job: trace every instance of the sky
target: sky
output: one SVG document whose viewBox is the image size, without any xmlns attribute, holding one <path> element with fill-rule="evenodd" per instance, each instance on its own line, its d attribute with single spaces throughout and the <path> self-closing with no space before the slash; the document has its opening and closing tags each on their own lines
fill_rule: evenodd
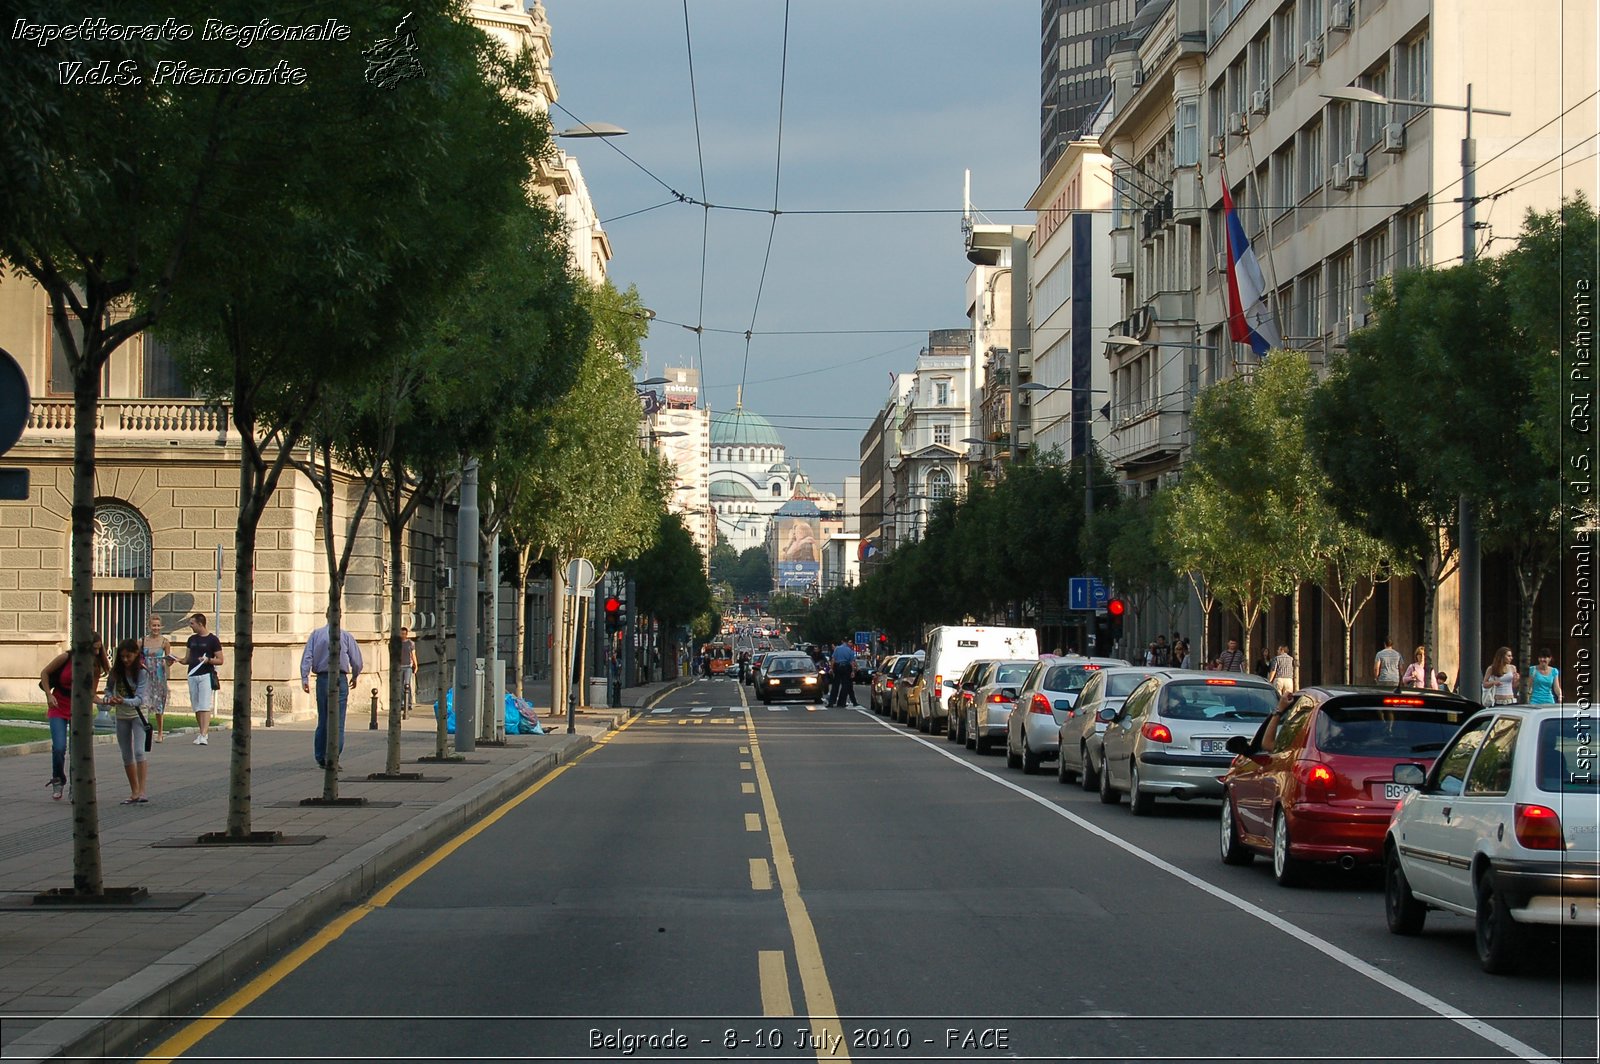
<svg viewBox="0 0 1600 1064">
<path fill-rule="evenodd" d="M 745 408 L 769 417 L 815 487 L 836 492 L 858 468 L 860 438 L 889 395 L 890 374 L 909 372 L 929 329 L 965 327 L 966 262 L 960 225 L 964 170 L 971 168 L 973 204 L 995 222 L 1031 222 L 1021 208 L 1039 183 L 1039 6 L 1036 0 L 794 0 L 789 5 L 785 62 L 785 0 L 687 0 L 687 40 L 684 0 L 547 0 L 559 100 L 551 118 L 558 131 L 583 121 L 613 123 L 630 131 L 624 138 L 559 142 L 578 160 L 613 247 L 610 276 L 619 287 L 637 286 L 644 305 L 657 313 L 646 346 L 649 377 L 669 366 L 703 366 L 702 401 L 716 411 L 732 408 L 742 378 Z M 941 214 L 782 215 L 772 224 L 775 183 L 779 210 L 943 210 Z M 673 190 L 718 205 L 757 208 L 756 212 L 711 210 L 676 201 Z M 702 305 L 702 222 L 707 224 Z M 782 85 L 781 168 L 777 163 Z M 609 146 L 623 149 L 648 175 Z"/>
</svg>

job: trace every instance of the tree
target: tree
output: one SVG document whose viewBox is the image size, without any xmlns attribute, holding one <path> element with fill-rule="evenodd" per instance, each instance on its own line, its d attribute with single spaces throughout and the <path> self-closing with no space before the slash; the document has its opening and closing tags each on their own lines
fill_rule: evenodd
<svg viewBox="0 0 1600 1064">
<path fill-rule="evenodd" d="M 710 609 L 712 599 L 703 564 L 703 555 L 679 514 L 664 512 L 660 514 L 654 543 L 628 563 L 627 568 L 633 580 L 636 593 L 635 617 L 654 616 L 663 630 L 673 633 L 672 646 L 661 652 L 665 660 L 676 646 L 676 631 Z"/>
<path fill-rule="evenodd" d="M 1182 584 L 1182 578 L 1174 569 L 1160 539 L 1159 511 L 1164 504 L 1166 491 L 1124 500 L 1117 506 L 1097 510 L 1084 535 L 1086 569 L 1105 575 L 1118 593 L 1129 600 L 1135 617 L 1141 615 L 1158 600 L 1170 603 Z M 1170 606 L 1163 627 L 1171 628 L 1174 622 Z"/>
<path fill-rule="evenodd" d="M 739 553 L 730 571 L 726 570 L 726 577 L 735 595 L 765 598 L 773 591 L 773 567 L 771 558 L 765 546 L 756 546 Z"/>
</svg>

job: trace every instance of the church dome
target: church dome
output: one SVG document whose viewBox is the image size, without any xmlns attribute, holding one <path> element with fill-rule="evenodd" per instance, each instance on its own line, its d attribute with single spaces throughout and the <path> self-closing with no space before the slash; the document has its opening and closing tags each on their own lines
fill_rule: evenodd
<svg viewBox="0 0 1600 1064">
<path fill-rule="evenodd" d="M 732 480 L 720 480 L 711 484 L 709 490 L 709 497 L 714 500 L 733 500 L 754 501 L 754 495 L 746 485 L 738 481 Z"/>
<path fill-rule="evenodd" d="M 710 421 L 710 442 L 713 447 L 767 447 L 782 448 L 784 445 L 777 431 L 765 417 L 737 405 L 731 410 L 713 414 Z"/>
</svg>

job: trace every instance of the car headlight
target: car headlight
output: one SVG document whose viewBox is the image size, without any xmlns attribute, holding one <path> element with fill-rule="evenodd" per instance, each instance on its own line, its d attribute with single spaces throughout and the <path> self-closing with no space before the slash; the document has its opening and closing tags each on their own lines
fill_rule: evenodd
<svg viewBox="0 0 1600 1064">
<path fill-rule="evenodd" d="M 814 684 L 817 682 L 817 678 L 813 676 L 806 676 L 803 682 L 807 684 Z"/>
<path fill-rule="evenodd" d="M 776 686 L 781 682 L 775 678 L 769 678 L 767 681 L 768 685 Z"/>
</svg>

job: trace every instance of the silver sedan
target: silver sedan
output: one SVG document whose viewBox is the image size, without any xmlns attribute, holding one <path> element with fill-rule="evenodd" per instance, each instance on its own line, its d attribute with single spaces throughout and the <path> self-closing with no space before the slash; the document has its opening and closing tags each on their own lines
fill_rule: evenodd
<svg viewBox="0 0 1600 1064">
<path fill-rule="evenodd" d="M 1085 685 L 1067 719 L 1060 727 L 1057 764 L 1058 779 L 1063 785 L 1077 778 L 1085 791 L 1097 789 L 1102 754 L 1101 741 L 1107 723 L 1099 718 L 1101 709 L 1117 709 L 1145 677 L 1165 670 L 1144 666 L 1101 668 Z"/>
<path fill-rule="evenodd" d="M 1057 755 L 1061 725 L 1067 721 L 1078 696 L 1093 675 L 1104 668 L 1128 665 L 1126 661 L 1113 658 L 1067 658 L 1049 657 L 1040 660 L 1029 673 L 1019 692 L 1015 710 L 1009 716 L 1006 738 L 1007 765 L 1011 767 L 1021 767 L 1026 774 L 1038 773 L 1041 761 L 1054 759 Z"/>
</svg>

